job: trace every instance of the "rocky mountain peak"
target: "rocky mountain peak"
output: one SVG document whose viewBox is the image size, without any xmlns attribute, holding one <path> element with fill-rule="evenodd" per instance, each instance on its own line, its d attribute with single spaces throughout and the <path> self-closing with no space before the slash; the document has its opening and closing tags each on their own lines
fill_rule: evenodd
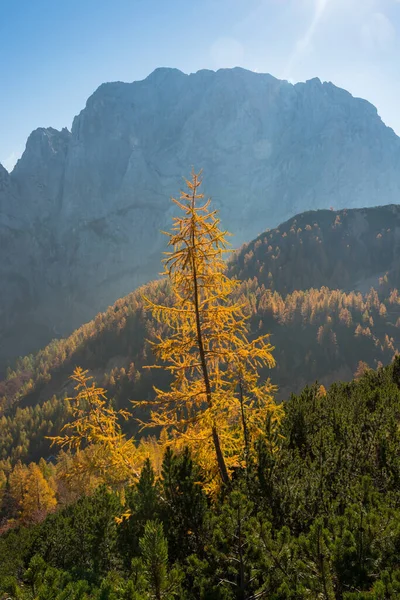
<svg viewBox="0 0 400 600">
<path fill-rule="evenodd" d="M 5 182 L 7 182 L 9 178 L 9 174 L 8 172 L 0 162 L 0 186 L 5 184 Z"/>
<path fill-rule="evenodd" d="M 45 163 L 47 164 L 52 163 L 57 156 L 65 157 L 70 140 L 71 134 L 66 127 L 60 131 L 50 127 L 48 128 L 38 128 L 31 133 L 27 140 L 25 151 L 15 166 L 14 175 L 18 176 L 18 174 L 27 171 L 31 171 L 36 168 L 39 164 Z"/>
<path fill-rule="evenodd" d="M 155 82 L 159 83 L 165 81 L 171 82 L 174 79 L 186 79 L 188 76 L 180 70 L 176 68 L 166 67 L 158 67 L 143 80 L 153 84 Z"/>
<path fill-rule="evenodd" d="M 25 152 L 10 175 L 0 168 L 2 257 L 0 276 L 5 291 L 0 298 L 0 326 L 1 346 L 8 355 L 25 353 L 37 347 L 37 331 L 47 340 L 56 331 L 64 335 L 143 282 L 154 277 L 160 270 L 160 254 L 166 244 L 160 232 L 170 226 L 172 210 L 170 197 L 177 194 L 192 166 L 204 169 L 204 194 L 212 196 L 214 206 L 220 210 L 223 226 L 234 233 L 233 242 L 236 246 L 304 210 L 323 208 L 348 208 L 400 202 L 400 139 L 384 125 L 373 106 L 330 83 L 323 83 L 317 78 L 298 85 L 240 68 L 213 71 L 205 70 L 187 75 L 176 69 L 159 68 L 143 80 L 130 83 L 117 82 L 102 84 L 92 95 L 73 123 L 71 132 L 39 127 L 28 139 Z M 17 334 L 16 328 L 24 326 L 24 337 Z"/>
</svg>

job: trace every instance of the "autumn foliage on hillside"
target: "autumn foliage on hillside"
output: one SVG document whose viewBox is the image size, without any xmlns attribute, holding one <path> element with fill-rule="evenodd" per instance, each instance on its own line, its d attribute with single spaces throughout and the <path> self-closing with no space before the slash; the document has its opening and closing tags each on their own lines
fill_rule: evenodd
<svg viewBox="0 0 400 600">
<path fill-rule="evenodd" d="M 227 241 L 216 214 L 200 192 L 201 179 L 195 172 L 175 204 L 182 212 L 174 218 L 164 265 L 165 280 L 151 283 L 123 299 L 67 339 L 55 341 L 36 355 L 21 359 L 0 386 L 0 592 L 21 600 L 109 599 L 214 598 L 221 600 L 315 598 L 350 600 L 354 598 L 396 598 L 400 590 L 398 511 L 400 471 L 398 462 L 400 365 L 400 298 L 397 288 L 396 232 L 384 226 L 389 214 L 396 220 L 396 207 L 386 207 L 370 223 L 371 212 L 319 213 L 321 225 L 305 223 L 314 214 L 305 214 L 258 238 L 226 264 Z M 368 241 L 371 252 L 361 265 L 359 255 Z M 316 379 L 297 396 L 290 392 Z M 329 384 L 340 378 L 351 379 L 354 372 L 354 382 Z M 339 262 L 332 265 L 334 244 Z M 280 406 L 276 401 L 277 395 L 287 401 Z M 374 277 L 377 288 L 366 287 Z M 359 291 L 348 289 L 351 282 Z"/>
<path fill-rule="evenodd" d="M 284 223 L 277 228 L 265 232 L 239 250 L 230 265 L 230 273 L 243 281 L 256 276 L 259 284 L 283 294 L 291 293 L 297 290 L 326 287 L 331 289 L 356 290 L 367 292 L 371 286 L 377 286 L 379 277 L 386 277 L 392 287 L 397 288 L 400 283 L 400 263 L 397 248 L 399 240 L 400 208 L 397 204 L 383 207 L 335 211 L 325 210 L 305 212 Z"/>
<path fill-rule="evenodd" d="M 393 356 L 388 349 L 393 338 L 395 350 L 398 345 L 398 328 L 397 293 L 400 283 L 396 225 L 399 218 L 399 207 L 389 206 L 372 209 L 340 211 L 316 211 L 303 214 L 264 234 L 237 252 L 228 264 L 228 274 L 244 281 L 233 297 L 245 296 L 251 306 L 253 335 L 272 332 L 272 340 L 277 349 L 275 356 L 279 367 L 283 359 L 296 368 L 296 376 L 290 375 L 292 390 L 300 389 L 304 382 L 313 381 L 315 377 L 329 379 L 331 372 L 324 362 L 320 364 L 320 344 L 316 344 L 319 326 L 329 330 L 330 318 L 339 350 L 350 348 L 358 337 L 352 360 L 338 358 L 343 375 L 350 379 L 359 359 L 373 366 L 380 361 L 386 363 Z M 65 340 L 55 340 L 39 353 L 19 360 L 14 368 L 9 369 L 7 378 L 0 383 L 0 405 L 7 411 L 13 403 L 23 408 L 51 399 L 55 393 L 59 399 L 72 391 L 67 379 L 77 364 L 96 374 L 96 379 L 114 395 L 114 381 L 120 377 L 124 382 L 121 397 L 142 379 L 144 388 L 139 388 L 136 397 L 143 397 L 149 387 L 141 368 L 147 363 L 150 349 L 144 338 L 153 339 L 159 328 L 143 301 L 143 294 L 157 304 L 168 303 L 170 291 L 165 283 L 153 282 L 116 302 L 114 306 L 77 330 Z M 296 366 L 301 355 L 292 352 L 292 342 L 306 339 L 311 359 Z M 349 316 L 343 312 L 340 319 L 330 314 L 331 306 L 350 311 L 351 321 L 344 332 L 341 326 Z M 288 379 L 284 376 L 288 369 L 278 369 L 273 380 L 280 387 L 286 389 Z M 380 303 L 377 315 L 377 299 L 369 300 L 371 286 L 375 288 Z M 261 305 L 264 314 L 260 324 L 255 313 Z M 363 333 L 363 345 L 355 332 L 359 325 Z M 308 316 L 317 318 L 312 322 L 308 321 Z"/>
<path fill-rule="evenodd" d="M 155 400 L 133 401 L 134 408 L 151 407 L 145 419 L 122 409 L 117 410 L 108 405 L 105 390 L 90 383 L 86 372 L 77 367 L 72 377 L 77 383 L 77 394 L 72 400 L 72 419 L 63 429 L 63 435 L 54 438 L 53 442 L 77 452 L 86 447 L 95 449 L 94 461 L 90 466 L 92 472 L 106 474 L 110 482 L 109 471 L 117 484 L 136 480 L 143 461 L 141 450 L 148 448 L 145 441 L 137 445 L 133 437 L 124 435 L 120 419 L 139 421 L 141 428 L 156 428 L 163 433 L 159 441 L 178 451 L 188 447 L 199 464 L 210 489 L 218 490 L 221 485 L 228 486 L 233 470 L 242 465 L 247 469 L 254 440 L 263 435 L 267 419 L 271 433 L 279 421 L 281 413 L 272 396 L 274 389 L 268 380 L 260 381 L 259 368 L 272 367 L 275 363 L 267 333 L 251 340 L 248 336 L 249 315 L 244 314 L 245 303 L 232 302 L 232 296 L 239 283 L 227 277 L 223 257 L 226 250 L 226 233 L 220 230 L 216 211 L 209 211 L 210 201 L 204 202 L 200 189 L 201 177 L 193 172 L 191 180 L 186 181 L 188 191 L 182 191 L 179 200 L 172 199 L 183 215 L 174 218 L 172 231 L 169 235 L 170 252 L 166 253 L 164 274 L 171 286 L 169 304 L 157 304 L 144 296 L 144 301 L 161 327 L 155 341 L 149 343 L 158 361 L 152 368 L 167 371 L 172 381 L 166 390 L 153 385 Z"/>
<path fill-rule="evenodd" d="M 400 363 L 398 357 L 391 366 L 375 370 L 367 369 L 352 383 L 337 383 L 324 391 L 318 386 L 312 386 L 289 398 L 284 406 L 284 416 L 275 435 L 275 452 L 268 444 L 255 442 L 253 462 L 248 471 L 238 469 L 230 489 L 217 498 L 210 498 L 204 490 L 201 471 L 187 449 L 177 454 L 167 448 L 158 472 L 148 460 L 143 464 L 138 481 L 122 490 L 103 486 L 52 513 L 51 493 L 47 497 L 50 513 L 45 520 L 32 527 L 29 507 L 24 524 L 0 535 L 0 594 L 20 600 L 65 600 L 69 598 L 84 600 L 147 600 L 158 597 L 197 599 L 236 600 L 264 597 L 284 600 L 318 598 L 326 600 L 395 600 L 400 595 L 400 573 L 398 555 L 400 540 L 399 514 L 400 472 L 398 419 L 400 412 Z M 20 481 L 28 480 L 31 469 L 17 465 L 15 479 L 16 498 Z M 37 480 L 51 487 L 51 469 L 42 462 L 38 467 L 42 474 Z M 129 518 L 120 519 L 122 513 L 129 513 Z"/>
<path fill-rule="evenodd" d="M 238 252 L 229 262 L 227 274 L 245 279 L 232 290 L 232 302 L 242 306 L 244 315 L 249 318 L 249 341 L 269 333 L 277 365 L 272 372 L 273 381 L 278 387 L 278 398 L 284 399 L 293 391 L 299 391 L 305 384 L 318 380 L 327 386 L 337 378 L 349 380 L 357 370 L 360 361 L 371 367 L 390 363 L 400 348 L 400 301 L 396 286 L 398 282 L 394 224 L 399 215 L 396 206 L 362 211 L 321 211 L 306 213 L 261 236 Z M 166 332 L 166 326 L 154 316 L 150 306 L 171 306 L 172 290 L 167 280 L 151 283 L 124 298 L 64 340 L 55 340 L 38 354 L 20 359 L 0 385 L 0 458 L 9 460 L 13 466 L 19 460 L 26 462 L 50 456 L 55 452 L 48 438 L 59 434 L 63 425 L 71 419 L 71 406 L 66 398 L 73 396 L 74 391 L 70 376 L 77 364 L 89 372 L 118 409 L 131 409 L 131 399 L 145 401 L 138 418 L 146 420 L 149 414 L 144 404 L 155 400 L 154 386 L 166 390 L 171 381 L 170 375 L 161 369 L 149 372 L 145 367 L 153 362 L 152 344 Z M 327 287 L 328 282 L 344 288 L 369 277 L 376 273 L 376 288 L 361 292 Z M 135 420 L 122 422 L 123 434 L 139 436 L 139 427 Z M 348 253 L 338 270 L 335 258 L 337 249 Z M 270 376 L 269 369 L 260 371 L 264 379 Z M 320 288 L 313 287 L 318 283 L 326 284 Z M 285 294 L 292 287 L 300 288 Z"/>
<path fill-rule="evenodd" d="M 169 303 L 169 292 L 168 284 L 154 282 L 120 300 L 106 312 L 98 315 L 95 320 L 83 326 L 67 339 L 55 341 L 36 355 L 21 359 L 14 370 L 10 371 L 7 379 L 0 383 L 0 397 L 3 409 L 0 419 L 0 457 L 13 456 L 17 459 L 38 460 L 37 452 L 40 447 L 43 457 L 52 453 L 43 436 L 55 435 L 68 417 L 69 411 L 64 399 L 73 393 L 73 385 L 68 378 L 77 365 L 87 370 L 115 401 L 118 408 L 128 408 L 132 399 L 150 399 L 154 397 L 152 386 L 162 387 L 168 383 L 168 376 L 162 371 L 150 372 L 143 368 L 152 361 L 152 350 L 147 340 L 155 340 L 162 328 L 144 305 L 143 294 L 157 304 Z M 246 303 L 252 335 L 256 336 L 268 333 L 275 348 L 274 356 L 277 364 L 272 373 L 274 383 L 279 386 L 278 397 L 282 398 L 317 379 L 328 385 L 338 377 L 350 380 L 361 359 L 371 367 L 390 363 L 400 348 L 400 305 L 397 291 L 387 291 L 385 282 L 377 289 L 364 294 L 323 288 L 297 291 L 285 296 L 259 285 L 257 277 L 240 284 L 234 294 L 234 300 Z"/>
</svg>

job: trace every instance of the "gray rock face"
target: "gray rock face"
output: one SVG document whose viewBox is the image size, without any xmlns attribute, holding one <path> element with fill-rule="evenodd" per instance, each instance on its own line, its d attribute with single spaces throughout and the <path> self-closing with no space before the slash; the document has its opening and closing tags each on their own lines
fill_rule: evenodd
<svg viewBox="0 0 400 600">
<path fill-rule="evenodd" d="M 53 337 L 66 334 L 145 280 L 156 276 L 165 242 L 159 230 L 169 228 L 173 208 L 169 196 L 178 194 L 184 176 L 189 176 L 191 167 L 204 169 L 204 191 L 220 210 L 223 226 L 234 233 L 233 242 L 236 246 L 301 211 L 332 206 L 336 209 L 400 202 L 400 138 L 384 125 L 371 104 L 318 79 L 295 85 L 238 68 L 215 72 L 203 70 L 188 76 L 175 69 L 158 69 L 142 82 L 103 84 L 88 100 L 85 108 L 75 119 L 71 130 L 38 129 L 29 136 L 24 154 L 10 175 L 0 164 L 0 369 L 7 359 L 34 350 Z"/>
</svg>

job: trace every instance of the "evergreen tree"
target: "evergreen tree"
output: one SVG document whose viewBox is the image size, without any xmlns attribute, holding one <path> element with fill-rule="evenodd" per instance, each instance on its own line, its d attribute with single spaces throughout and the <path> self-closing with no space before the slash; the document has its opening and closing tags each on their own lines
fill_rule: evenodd
<svg viewBox="0 0 400 600">
<path fill-rule="evenodd" d="M 167 446 L 162 467 L 161 479 L 162 491 L 165 501 L 162 505 L 161 515 L 168 540 L 170 554 L 173 560 L 182 560 L 192 553 L 203 554 L 205 520 L 208 512 L 207 502 L 200 471 L 193 461 L 188 447 L 179 455 L 173 453 L 171 449 Z"/>
<path fill-rule="evenodd" d="M 132 559 L 139 554 L 139 540 L 142 536 L 147 521 L 156 520 L 160 515 L 161 510 L 160 493 L 160 487 L 156 480 L 153 468 L 149 459 L 147 459 L 142 468 L 138 482 L 126 490 L 126 503 L 124 508 L 129 512 L 129 518 L 124 518 L 121 522 L 118 531 L 120 552 L 127 569 L 130 566 Z"/>
<path fill-rule="evenodd" d="M 176 568 L 168 569 L 168 545 L 163 533 L 162 523 L 155 521 L 147 521 L 143 536 L 140 540 L 140 545 L 147 584 L 152 598 L 157 600 L 170 599 L 178 595 L 182 577 L 182 573 Z"/>
</svg>

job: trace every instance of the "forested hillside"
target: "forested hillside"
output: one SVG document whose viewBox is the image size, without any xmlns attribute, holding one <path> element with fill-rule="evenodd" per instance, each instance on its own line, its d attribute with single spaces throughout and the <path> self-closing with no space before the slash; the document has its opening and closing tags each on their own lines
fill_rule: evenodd
<svg viewBox="0 0 400 600">
<path fill-rule="evenodd" d="M 385 283 L 395 288 L 400 288 L 400 262 L 399 258 L 400 238 L 400 206 L 395 205 L 381 207 L 352 210 L 322 210 L 305 212 L 282 224 L 278 228 L 266 231 L 239 251 L 230 265 L 230 274 L 244 281 L 255 276 L 259 284 L 283 294 L 324 286 L 334 289 L 368 292 L 371 286 L 379 286 L 379 278 L 386 276 Z"/>
<path fill-rule="evenodd" d="M 290 0 L 52 1 L 0 0 L 1 113 L 0 123 L 0 600 L 400 600 L 400 118 L 399 105 L 400 0 Z"/>
<path fill-rule="evenodd" d="M 263 597 L 279 600 L 319 598 L 326 600 L 377 600 L 398 598 L 400 593 L 399 547 L 400 543 L 400 461 L 399 457 L 400 363 L 397 358 L 393 365 L 376 371 L 368 371 L 355 382 L 335 384 L 327 391 L 313 385 L 287 400 L 279 430 L 256 445 L 253 464 L 247 474 L 238 468 L 231 487 L 217 498 L 210 498 L 203 489 L 201 472 L 187 450 L 176 456 L 171 450 L 166 450 L 159 479 L 150 462 L 145 463 L 137 483 L 123 492 L 100 487 L 92 496 L 82 498 L 33 526 L 22 526 L 0 536 L 0 592 L 16 600 L 136 600 L 154 598 L 206 598 L 224 600 Z M 118 524 L 122 513 L 131 513 Z"/>
<path fill-rule="evenodd" d="M 400 318 L 398 237 L 400 217 L 400 207 L 389 206 L 380 208 L 349 211 L 315 211 L 300 215 L 245 246 L 231 258 L 227 272 L 243 281 L 234 296 L 247 305 L 252 335 L 270 333 L 277 365 L 268 375 L 279 388 L 278 398 L 283 399 L 317 379 L 326 385 L 338 379 L 350 380 L 361 361 L 372 367 L 389 364 L 400 347 Z M 143 367 L 154 362 L 148 340 L 154 339 L 160 328 L 144 305 L 143 294 L 159 303 L 168 302 L 169 289 L 167 283 L 153 282 L 127 296 L 65 339 L 54 341 L 38 354 L 21 359 L 0 384 L 1 419 L 0 458 L 35 460 L 51 454 L 49 443 L 43 437 L 57 433 L 69 410 L 64 398 L 73 390 L 68 378 L 77 364 L 88 370 L 122 409 L 130 406 L 130 400 L 152 397 L 152 386 L 168 383 L 163 371 L 150 372 Z"/>
<path fill-rule="evenodd" d="M 396 207 L 385 207 L 379 212 L 310 213 L 302 215 L 243 248 L 226 263 L 226 232 L 220 229 L 218 216 L 200 191 L 201 177 L 194 172 L 175 204 L 182 214 L 174 218 L 163 263 L 165 279 L 148 284 L 121 300 L 64 340 L 55 341 L 36 355 L 20 359 L 1 384 L 0 457 L 0 593 L 15 600 L 146 600 L 179 599 L 253 600 L 257 598 L 338 600 L 396 598 L 400 591 L 399 539 L 400 465 L 398 456 L 400 405 L 400 298 L 397 290 Z M 334 266 L 334 245 L 348 255 L 342 270 Z M 305 289 L 289 288 L 296 269 L 302 269 Z M 378 289 L 358 290 L 375 278 Z M 384 238 L 383 223 L 391 218 L 394 234 L 388 226 Z M 315 278 L 322 288 L 306 288 Z M 316 380 L 297 395 L 291 393 Z"/>
</svg>

